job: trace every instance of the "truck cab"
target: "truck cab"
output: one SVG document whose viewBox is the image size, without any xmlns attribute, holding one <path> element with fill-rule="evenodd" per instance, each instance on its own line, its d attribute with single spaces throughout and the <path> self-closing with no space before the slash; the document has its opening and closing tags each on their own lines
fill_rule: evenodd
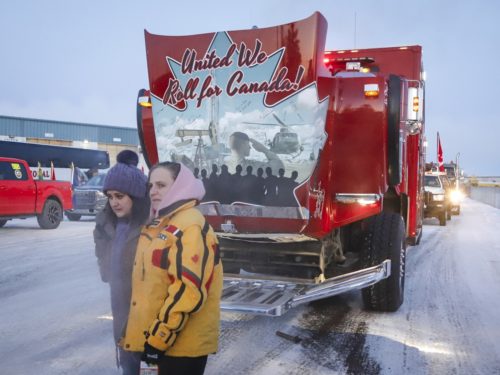
<svg viewBox="0 0 500 375">
<path fill-rule="evenodd" d="M 78 221 L 83 216 L 91 216 L 95 217 L 105 206 L 107 202 L 107 198 L 103 191 L 104 182 L 106 174 L 104 173 L 100 173 L 90 178 L 85 184 L 74 188 L 73 199 L 73 208 L 64 212 L 66 216 L 70 221 Z"/>
<path fill-rule="evenodd" d="M 460 206 L 463 199 L 465 197 L 465 193 L 463 177 L 458 164 L 459 163 L 451 162 L 449 163 L 444 163 L 443 166 L 450 185 L 449 192 L 449 196 L 451 211 L 451 215 L 460 215 Z"/>
<path fill-rule="evenodd" d="M 425 217 L 434 217 L 438 218 L 440 225 L 445 226 L 447 220 L 451 219 L 451 213 L 453 209 L 456 209 L 456 205 L 459 204 L 453 196 L 453 188 L 446 174 L 442 172 L 426 172 L 424 177 L 425 203 L 425 208 L 424 213 Z"/>
</svg>

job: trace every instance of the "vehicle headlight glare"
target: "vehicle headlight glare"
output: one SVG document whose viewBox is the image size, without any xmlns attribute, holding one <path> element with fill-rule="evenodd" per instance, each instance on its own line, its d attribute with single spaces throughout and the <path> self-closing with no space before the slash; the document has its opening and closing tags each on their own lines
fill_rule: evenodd
<svg viewBox="0 0 500 375">
<path fill-rule="evenodd" d="M 459 190 L 453 190 L 451 193 L 450 197 L 453 204 L 457 204 L 461 202 L 463 198 L 463 193 Z"/>
</svg>

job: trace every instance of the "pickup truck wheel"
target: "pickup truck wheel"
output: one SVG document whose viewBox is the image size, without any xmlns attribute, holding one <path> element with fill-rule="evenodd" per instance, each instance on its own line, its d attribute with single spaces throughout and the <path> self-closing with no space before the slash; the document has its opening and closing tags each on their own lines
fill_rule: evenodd
<svg viewBox="0 0 500 375">
<path fill-rule="evenodd" d="M 7 220 L 0 220 L 0 228 L 4 226 L 6 224 Z"/>
<path fill-rule="evenodd" d="M 45 203 L 41 214 L 37 215 L 37 219 L 38 223 L 42 229 L 53 229 L 57 228 L 62 220 L 63 216 L 63 211 L 60 203 L 53 199 L 48 199 Z"/>
<path fill-rule="evenodd" d="M 65 214 L 67 218 L 71 221 L 79 221 L 82 215 L 78 214 L 70 213 L 66 212 Z"/>
<path fill-rule="evenodd" d="M 441 211 L 443 212 L 440 212 L 438 217 L 440 226 L 446 226 L 446 211 Z"/>
<path fill-rule="evenodd" d="M 391 259 L 391 273 L 390 277 L 362 290 L 362 295 L 365 308 L 372 310 L 390 312 L 397 311 L 403 302 L 404 298 L 405 264 L 406 251 L 405 242 L 405 228 L 403 220 L 399 214 L 384 212 L 371 218 L 367 219 L 363 242 L 362 253 L 365 267 L 369 267 L 381 264 L 385 259 Z"/>
</svg>

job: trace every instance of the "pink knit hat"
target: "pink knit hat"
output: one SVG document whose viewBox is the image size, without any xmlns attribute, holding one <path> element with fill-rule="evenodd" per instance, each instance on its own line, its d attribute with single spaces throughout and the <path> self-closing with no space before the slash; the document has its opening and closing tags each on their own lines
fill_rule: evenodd
<svg viewBox="0 0 500 375">
<path fill-rule="evenodd" d="M 158 217 L 158 212 L 180 201 L 197 199 L 197 201 L 201 201 L 205 194 L 205 189 L 201 180 L 195 178 L 191 170 L 181 163 L 180 164 L 180 170 L 178 175 L 171 187 L 160 203 L 156 211 L 151 208 L 151 218 Z"/>
</svg>

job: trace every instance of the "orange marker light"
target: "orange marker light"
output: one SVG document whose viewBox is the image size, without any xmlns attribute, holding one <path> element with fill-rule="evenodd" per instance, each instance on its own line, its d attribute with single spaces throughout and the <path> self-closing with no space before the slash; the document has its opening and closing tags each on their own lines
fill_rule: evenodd
<svg viewBox="0 0 500 375">
<path fill-rule="evenodd" d="M 417 96 L 413 98 L 413 110 L 414 112 L 418 112 L 419 110 L 419 97 Z"/>
<path fill-rule="evenodd" d="M 147 107 L 152 107 L 152 104 L 150 100 L 150 97 L 146 96 L 143 96 L 138 98 L 138 103 L 140 106 Z"/>
<path fill-rule="evenodd" d="M 364 87 L 364 93 L 365 97 L 378 97 L 379 95 L 379 85 L 377 84 L 365 84 Z"/>
</svg>

